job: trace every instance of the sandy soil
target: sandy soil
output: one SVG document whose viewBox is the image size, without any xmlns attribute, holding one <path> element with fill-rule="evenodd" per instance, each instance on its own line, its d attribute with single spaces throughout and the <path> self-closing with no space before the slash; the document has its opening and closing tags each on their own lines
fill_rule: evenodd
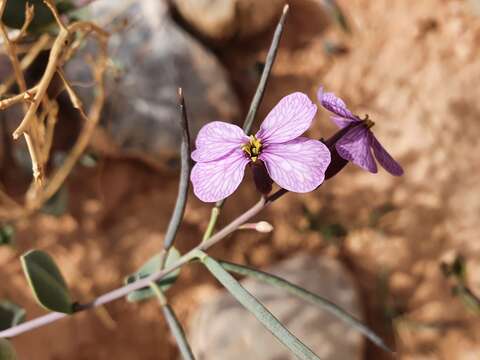
<svg viewBox="0 0 480 360">
<path fill-rule="evenodd" d="M 340 36 L 338 31 L 328 26 L 313 1 L 291 0 L 292 11 L 259 119 L 285 94 L 294 90 L 306 91 L 313 99 L 320 84 L 340 95 L 360 114 L 368 113 L 376 122 L 375 133 L 404 166 L 407 174 L 398 180 L 381 171 L 378 175 L 371 175 L 351 166 L 316 192 L 304 196 L 288 195 L 258 217 L 275 225 L 275 231 L 269 235 L 237 233 L 213 249 L 214 256 L 262 267 L 304 251 L 340 258 L 352 271 L 359 285 L 369 325 L 384 336 L 398 352 L 401 359 L 480 359 L 480 322 L 450 292 L 450 285 L 440 273 L 439 264 L 459 253 L 466 257 L 471 288 L 480 295 L 480 250 L 478 218 L 480 211 L 478 155 L 480 130 L 479 86 L 480 72 L 477 51 L 480 41 L 480 18 L 475 16 L 466 1 L 444 0 L 365 1 L 357 0 L 342 1 L 354 28 L 354 36 Z M 0 294 L 24 305 L 30 318 L 44 313 L 32 300 L 20 270 L 18 255 L 32 247 L 46 249 L 60 263 L 75 293 L 82 302 L 117 286 L 124 275 L 132 271 L 159 248 L 174 200 L 176 173 L 157 173 L 138 162 L 123 160 L 103 160 L 95 169 L 78 168 L 68 182 L 70 211 L 59 218 L 39 214 L 31 222 L 20 224 L 16 249 L 0 248 L 3 284 Z M 137 305 L 119 301 L 106 306 L 116 324 L 113 329 L 95 312 L 84 313 L 15 339 L 21 359 L 174 359 L 176 351 L 155 302 Z M 270 32 L 255 39 L 231 44 L 216 50 L 231 73 L 233 83 L 246 107 L 255 84 L 251 74 L 256 62 L 264 58 L 270 37 Z M 200 268 L 193 266 L 184 270 L 178 283 L 169 293 L 178 316 L 186 323 L 199 302 L 217 289 L 216 283 Z M 209 208 L 191 196 L 184 221 L 176 246 L 184 251 L 196 244 L 207 222 Z M 240 190 L 226 205 L 220 223 L 225 224 L 254 202 L 257 196 L 249 181 L 245 181 Z M 334 130 L 325 112 L 320 111 L 311 136 L 329 136 Z M 343 44 L 349 49 L 346 54 L 334 56 L 324 54 L 325 39 Z M 368 344 L 364 359 L 386 359 L 390 358 Z M 344 237 L 325 236 L 333 224 L 339 224 L 348 232 Z M 379 213 L 386 213 L 378 219 L 372 220 Z"/>
</svg>

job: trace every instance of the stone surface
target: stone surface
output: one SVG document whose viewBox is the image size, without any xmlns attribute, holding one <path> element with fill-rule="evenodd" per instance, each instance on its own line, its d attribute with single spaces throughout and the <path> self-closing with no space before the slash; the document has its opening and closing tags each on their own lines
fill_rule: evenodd
<svg viewBox="0 0 480 360">
<path fill-rule="evenodd" d="M 202 34 L 207 37 L 216 40 L 227 40 L 236 36 L 241 37 L 252 36 L 268 28 L 278 17 L 285 2 L 280 0 L 261 1 L 253 0 L 174 0 L 174 3 L 183 18 Z"/>
<path fill-rule="evenodd" d="M 233 360 L 254 359 L 263 360 L 296 359 L 293 355 L 250 314 L 224 290 L 215 297 L 205 302 L 193 317 L 189 335 L 192 347 L 197 359 L 220 360 L 228 359 Z M 311 348 L 320 358 L 328 360 L 344 360 L 360 359 L 363 347 L 363 337 L 340 320 L 320 308 L 288 294 L 283 291 L 248 278 L 241 283 L 268 308 L 290 331 Z M 358 318 L 362 318 L 357 292 L 350 276 L 338 261 L 328 258 L 300 255 L 266 270 L 327 298 Z"/>
<path fill-rule="evenodd" d="M 153 0 L 133 1 L 122 1 L 98 0 L 90 6 L 93 18 L 103 22 L 124 8 L 111 26 L 117 28 L 125 20 L 129 22 L 127 26 L 120 26 L 121 30 L 113 32 L 110 43 L 110 55 L 115 65 L 116 78 L 110 82 L 103 121 L 116 143 L 126 150 L 142 151 L 154 156 L 166 151 L 177 151 L 180 139 L 179 114 L 177 106 L 177 87 L 183 87 L 188 111 L 192 136 L 207 122 L 214 120 L 231 121 L 239 116 L 239 108 L 237 99 L 229 84 L 227 74 L 215 56 L 173 22 L 163 1 Z M 74 63 L 68 72 L 77 78 L 89 78 L 86 74 L 82 75 L 78 65 L 86 67 L 82 64 Z"/>
</svg>

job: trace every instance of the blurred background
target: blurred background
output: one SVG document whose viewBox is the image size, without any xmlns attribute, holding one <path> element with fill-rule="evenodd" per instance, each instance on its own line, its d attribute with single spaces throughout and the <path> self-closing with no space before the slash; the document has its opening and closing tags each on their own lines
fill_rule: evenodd
<svg viewBox="0 0 480 360">
<path fill-rule="evenodd" d="M 256 218 L 270 222 L 275 229 L 269 235 L 239 230 L 210 251 L 216 257 L 286 274 L 335 301 L 360 318 L 385 339 L 401 359 L 480 359 L 480 344 L 480 264 L 479 219 L 480 211 L 480 122 L 479 87 L 480 3 L 474 0 L 337 0 L 338 7 L 328 0 L 292 0 L 274 68 L 253 129 L 282 97 L 297 90 L 307 93 L 314 102 L 319 85 L 343 98 L 355 113 L 375 120 L 374 134 L 405 169 L 405 175 L 396 179 L 381 169 L 375 176 L 351 165 L 316 191 L 305 195 L 288 194 Z M 13 244 L 0 245 L 1 297 L 26 307 L 28 319 L 45 313 L 34 302 L 21 271 L 19 255 L 33 247 L 47 250 L 58 262 L 77 299 L 83 302 L 119 286 L 122 280 L 159 249 L 175 201 L 178 178 L 179 135 L 176 87 L 183 87 L 193 133 L 210 120 L 221 120 L 241 124 L 253 96 L 284 1 L 224 0 L 119 1 L 98 0 L 83 8 L 79 16 L 94 20 L 111 32 L 106 103 L 93 142 L 58 193 L 38 213 L 14 223 Z M 109 316 L 92 310 L 13 339 L 21 359 L 177 359 L 179 355 L 156 301 L 133 304 L 119 300 L 106 306 Z M 220 340 L 233 333 L 232 324 L 254 340 L 265 336 L 273 347 L 282 347 L 267 333 L 254 327 L 244 313 L 234 312 L 217 282 L 197 264 L 185 268 L 175 286 L 167 293 L 200 359 L 236 359 L 239 353 L 253 359 L 289 359 L 283 354 L 255 353 L 256 342 Z M 330 318 L 315 318 L 318 308 L 310 313 L 291 300 L 271 299 L 258 288 L 264 300 L 281 313 L 295 308 L 285 320 L 299 337 L 327 359 L 389 359 L 394 358 Z M 14 110 L 1 113 L 2 127 L 0 177 L 3 191 L 20 201 L 31 180 L 31 166 L 22 141 L 12 142 L 10 134 L 22 118 Z M 82 124 L 67 99 L 59 98 L 59 117 L 49 167 L 62 162 L 77 137 Z M 208 222 L 211 207 L 191 195 L 176 245 L 182 253 L 198 243 Z M 222 227 L 256 202 L 258 196 L 249 173 L 240 188 L 226 204 L 219 222 Z M 87 105 L 91 101 L 92 85 L 79 56 L 68 63 L 65 70 Z M 336 131 L 326 111 L 319 109 L 310 137 L 328 137 Z M 49 52 L 28 70 L 29 82 L 40 77 Z M 0 67 L 2 81 L 11 74 L 6 55 L 2 55 Z"/>
</svg>

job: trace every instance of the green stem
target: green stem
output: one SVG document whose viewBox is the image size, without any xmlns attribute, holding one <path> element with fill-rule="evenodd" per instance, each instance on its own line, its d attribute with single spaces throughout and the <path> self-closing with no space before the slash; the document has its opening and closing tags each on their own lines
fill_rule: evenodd
<svg viewBox="0 0 480 360">
<path fill-rule="evenodd" d="M 149 285 L 152 290 L 155 294 L 156 295 L 160 305 L 163 306 L 167 305 L 168 302 L 166 297 L 163 293 L 160 288 L 155 282 L 151 282 Z"/>
<path fill-rule="evenodd" d="M 202 239 L 202 243 L 203 243 L 209 239 L 212 235 L 216 225 L 220 212 L 221 208 L 216 206 L 212 208 L 211 214 L 207 228 L 204 234 Z"/>
<path fill-rule="evenodd" d="M 150 286 L 155 293 L 162 308 L 163 313 L 170 330 L 176 341 L 177 345 L 184 360 L 193 360 L 195 359 L 190 346 L 186 338 L 184 330 L 171 306 L 168 304 L 166 296 L 163 293 L 160 288 L 155 282 L 151 282 Z"/>
</svg>

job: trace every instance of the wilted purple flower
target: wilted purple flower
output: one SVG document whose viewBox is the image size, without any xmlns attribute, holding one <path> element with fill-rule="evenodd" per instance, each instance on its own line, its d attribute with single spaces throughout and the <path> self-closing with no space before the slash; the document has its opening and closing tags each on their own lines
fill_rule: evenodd
<svg viewBox="0 0 480 360">
<path fill-rule="evenodd" d="M 196 150 L 192 152 L 192 158 L 196 163 L 192 170 L 191 176 L 194 192 L 199 199 L 206 202 L 213 202 L 226 198 L 236 190 L 243 179 L 245 168 L 249 163 L 255 164 L 259 160 L 263 162 L 269 175 L 278 185 L 287 190 L 300 193 L 312 191 L 324 181 L 324 173 L 330 162 L 330 153 L 327 147 L 319 141 L 300 136 L 310 127 L 317 108 L 305 94 L 297 92 L 284 97 L 270 112 L 262 123 L 258 132 L 254 135 L 247 136 L 241 128 L 233 124 L 217 121 L 206 124 L 199 132 L 196 141 Z"/>
<path fill-rule="evenodd" d="M 382 167 L 394 176 L 401 176 L 403 173 L 403 169 L 389 154 L 383 147 L 370 129 L 375 123 L 366 116 L 363 120 L 354 114 L 348 109 L 343 101 L 332 93 L 324 92 L 322 86 L 318 92 L 317 96 L 322 106 L 334 114 L 331 118 L 335 124 L 343 130 L 335 141 L 335 148 L 341 158 L 350 161 L 368 171 L 375 173 L 377 172 L 377 165 L 372 154 L 372 148 L 375 157 Z"/>
</svg>

